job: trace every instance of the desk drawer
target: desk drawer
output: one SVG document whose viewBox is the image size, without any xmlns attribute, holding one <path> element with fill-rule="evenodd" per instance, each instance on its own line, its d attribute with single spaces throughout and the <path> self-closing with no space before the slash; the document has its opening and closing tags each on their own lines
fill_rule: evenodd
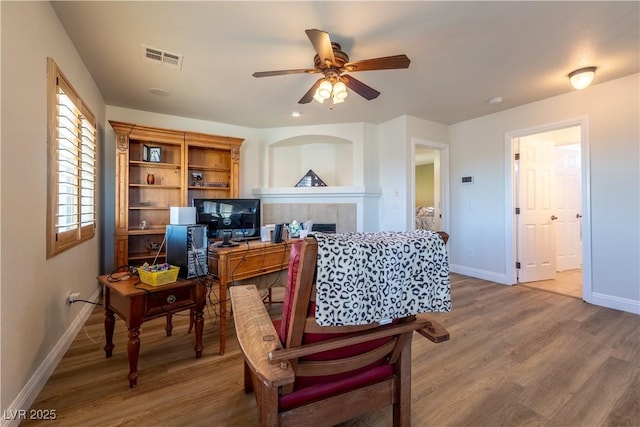
<svg viewBox="0 0 640 427">
<path fill-rule="evenodd" d="M 289 252 L 285 248 L 281 248 L 277 251 L 268 251 L 255 253 L 251 253 L 241 256 L 234 254 L 234 257 L 229 258 L 228 272 L 230 280 L 241 280 L 288 268 Z"/>
<path fill-rule="evenodd" d="M 178 311 L 181 307 L 188 308 L 196 303 L 195 287 L 183 287 L 185 288 L 180 288 L 163 291 L 155 291 L 145 297 L 144 317 L 147 318 L 164 314 L 173 311 Z"/>
</svg>

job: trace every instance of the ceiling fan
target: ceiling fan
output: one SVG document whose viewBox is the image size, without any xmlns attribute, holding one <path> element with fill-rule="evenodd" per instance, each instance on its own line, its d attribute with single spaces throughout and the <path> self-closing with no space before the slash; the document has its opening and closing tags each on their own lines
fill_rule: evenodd
<svg viewBox="0 0 640 427">
<path fill-rule="evenodd" d="M 369 101 L 374 99 L 381 93 L 353 77 L 349 73 L 364 71 L 409 68 L 410 60 L 405 54 L 350 62 L 347 54 L 341 50 L 341 46 L 337 43 L 331 41 L 328 33 L 317 29 L 309 29 L 305 31 L 317 53 L 314 58 L 314 68 L 258 72 L 253 73 L 253 77 L 263 77 L 303 73 L 323 75 L 297 103 L 304 104 L 308 103 L 315 99 L 320 103 L 331 97 L 333 103 L 343 102 L 347 95 L 346 86 Z"/>
</svg>

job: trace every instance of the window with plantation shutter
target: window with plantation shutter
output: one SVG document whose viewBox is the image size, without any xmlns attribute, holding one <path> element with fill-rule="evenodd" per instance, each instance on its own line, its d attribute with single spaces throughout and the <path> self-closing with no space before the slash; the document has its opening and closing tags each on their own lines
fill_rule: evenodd
<svg viewBox="0 0 640 427">
<path fill-rule="evenodd" d="M 96 123 L 93 115 L 50 57 L 48 63 L 49 94 L 48 99 L 49 113 L 48 124 L 49 128 L 48 155 L 49 168 L 48 173 L 47 247 L 47 258 L 51 257 L 82 242 L 94 237 L 96 224 L 96 180 Z"/>
</svg>

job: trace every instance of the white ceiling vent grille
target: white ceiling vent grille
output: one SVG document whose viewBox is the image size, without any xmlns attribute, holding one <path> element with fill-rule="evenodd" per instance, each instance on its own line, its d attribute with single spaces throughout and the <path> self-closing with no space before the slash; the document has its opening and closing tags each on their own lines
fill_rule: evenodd
<svg viewBox="0 0 640 427">
<path fill-rule="evenodd" d="M 163 50 L 148 46 L 142 44 L 142 50 L 143 60 L 154 64 L 163 66 L 168 68 L 180 70 L 182 66 L 182 62 L 183 56 L 178 54 L 171 53 Z"/>
</svg>

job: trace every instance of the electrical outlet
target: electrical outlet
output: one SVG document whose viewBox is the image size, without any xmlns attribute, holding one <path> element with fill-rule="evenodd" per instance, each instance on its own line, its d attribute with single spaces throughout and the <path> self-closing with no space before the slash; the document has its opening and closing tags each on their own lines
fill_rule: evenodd
<svg viewBox="0 0 640 427">
<path fill-rule="evenodd" d="M 80 296 L 80 293 L 75 293 L 69 292 L 67 298 L 67 305 L 71 305 L 72 304 L 78 300 Z"/>
</svg>

